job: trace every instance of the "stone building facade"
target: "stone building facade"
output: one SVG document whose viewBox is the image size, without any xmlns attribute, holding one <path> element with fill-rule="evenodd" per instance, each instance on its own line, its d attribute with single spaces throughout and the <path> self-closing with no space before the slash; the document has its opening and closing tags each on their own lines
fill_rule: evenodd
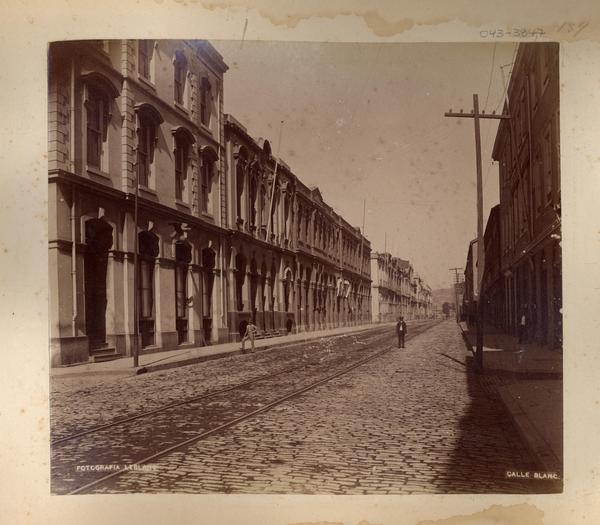
<svg viewBox="0 0 600 525">
<path fill-rule="evenodd" d="M 330 328 L 368 322 L 370 318 L 370 269 L 368 264 L 370 244 L 357 228 L 351 226 L 325 202 L 318 188 L 309 188 L 298 179 L 284 161 L 273 156 L 269 141 L 260 139 L 256 140 L 249 136 L 245 127 L 233 117 L 228 115 L 225 128 L 226 133 L 228 200 L 228 226 L 231 231 L 227 246 L 227 256 L 230 266 L 228 319 L 232 338 L 243 331 L 245 324 L 252 320 L 265 335 Z"/>
<path fill-rule="evenodd" d="M 523 312 L 528 320 L 528 340 L 552 347 L 559 347 L 562 343 L 562 272 L 560 239 L 561 233 L 561 205 L 559 135 L 559 52 L 557 43 L 527 43 L 519 46 L 508 88 L 504 111 L 512 117 L 500 122 L 492 156 L 499 164 L 501 253 L 500 262 L 504 288 L 503 326 L 508 332 L 516 334 L 518 320 Z"/>
<path fill-rule="evenodd" d="M 504 280 L 501 269 L 501 248 L 500 225 L 500 205 L 496 205 L 491 210 L 486 225 L 484 236 L 484 270 L 481 287 L 482 287 L 484 302 L 484 319 L 487 324 L 501 329 L 504 325 L 505 321 L 504 317 L 505 313 L 504 302 Z"/>
<path fill-rule="evenodd" d="M 48 117 L 49 135 L 49 254 L 51 362 L 52 366 L 131 355 L 137 343 L 142 353 L 237 340 L 245 323 L 253 319 L 264 335 L 363 322 L 370 318 L 370 244 L 365 238 L 325 204 L 318 190 L 305 187 L 283 162 L 272 157 L 269 142 L 250 139 L 243 126 L 223 113 L 223 77 L 228 67 L 219 54 L 207 41 L 161 40 L 61 41 L 50 45 Z"/>
<path fill-rule="evenodd" d="M 478 262 L 477 239 L 473 239 L 470 243 L 468 249 L 464 272 L 464 291 L 462 297 L 462 318 L 469 324 L 475 323 L 477 319 L 477 308 L 479 297 L 478 268 Z"/>
<path fill-rule="evenodd" d="M 433 313 L 431 288 L 424 282 L 414 270 L 410 262 L 397 257 L 393 257 L 390 253 L 378 253 L 374 252 L 371 256 L 371 275 L 372 279 L 371 304 L 372 318 L 373 322 L 386 322 L 395 321 L 400 315 L 407 319 L 422 319 L 431 317 Z"/>
</svg>

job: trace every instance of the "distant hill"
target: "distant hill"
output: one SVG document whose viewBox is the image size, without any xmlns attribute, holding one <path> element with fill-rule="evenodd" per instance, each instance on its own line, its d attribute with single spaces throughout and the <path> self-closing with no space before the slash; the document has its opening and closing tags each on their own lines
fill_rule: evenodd
<svg viewBox="0 0 600 525">
<path fill-rule="evenodd" d="M 454 287 L 447 287 L 449 288 L 438 289 L 432 291 L 432 298 L 433 304 L 438 306 L 440 308 L 445 301 L 449 303 L 454 304 L 455 300 Z"/>
</svg>

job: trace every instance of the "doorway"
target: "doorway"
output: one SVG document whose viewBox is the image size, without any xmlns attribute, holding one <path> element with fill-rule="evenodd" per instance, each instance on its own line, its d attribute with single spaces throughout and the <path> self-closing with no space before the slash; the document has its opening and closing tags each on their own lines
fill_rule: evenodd
<svg viewBox="0 0 600 525">
<path fill-rule="evenodd" d="M 86 333 L 88 337 L 90 349 L 100 348 L 106 345 L 106 319 L 107 297 L 107 285 L 106 281 L 108 262 L 108 251 L 111 247 L 113 242 L 112 227 L 102 219 L 89 219 L 85 224 L 84 286 Z"/>
</svg>

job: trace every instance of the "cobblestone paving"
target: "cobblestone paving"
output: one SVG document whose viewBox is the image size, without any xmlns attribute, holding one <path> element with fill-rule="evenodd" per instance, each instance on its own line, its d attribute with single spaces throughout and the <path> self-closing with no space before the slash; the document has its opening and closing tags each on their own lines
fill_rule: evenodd
<svg viewBox="0 0 600 525">
<path fill-rule="evenodd" d="M 210 391 L 211 396 L 190 401 L 191 394 L 185 397 L 188 401 L 134 421 L 124 422 L 65 442 L 53 443 L 51 469 L 52 487 L 53 493 L 66 493 L 101 477 L 106 473 L 93 470 L 80 470 L 83 465 L 99 465 L 132 464 L 147 456 L 245 415 L 289 393 L 340 370 L 375 352 L 383 339 L 388 347 L 391 337 L 389 330 L 370 332 L 354 337 L 319 340 L 309 348 L 305 346 L 294 356 L 286 353 L 286 370 L 275 375 L 269 375 L 249 384 L 236 385 L 236 389 L 220 392 Z M 263 359 L 271 359 L 271 370 L 282 370 L 280 360 L 272 355 Z M 425 328 L 414 326 L 415 332 Z"/>
<path fill-rule="evenodd" d="M 446 321 L 409 341 L 405 350 L 395 350 L 333 381 L 237 426 L 156 461 L 153 472 L 128 472 L 94 491 L 99 492 L 173 492 L 367 494 L 542 492 L 553 491 L 545 481 L 507 479 L 506 471 L 536 470 L 517 436 L 502 407 L 464 366 L 466 351 L 455 323 Z"/>
<path fill-rule="evenodd" d="M 167 404 L 203 394 L 213 390 L 225 388 L 273 371 L 275 366 L 283 368 L 292 365 L 302 358 L 312 359 L 328 352 L 336 344 L 364 345 L 365 341 L 378 338 L 390 329 L 376 328 L 367 332 L 320 339 L 306 343 L 261 351 L 251 354 L 233 356 L 153 373 L 136 376 L 105 377 L 89 376 L 74 378 L 53 378 L 51 382 L 50 402 L 51 412 L 51 436 L 53 440 L 144 411 L 151 410 Z"/>
</svg>

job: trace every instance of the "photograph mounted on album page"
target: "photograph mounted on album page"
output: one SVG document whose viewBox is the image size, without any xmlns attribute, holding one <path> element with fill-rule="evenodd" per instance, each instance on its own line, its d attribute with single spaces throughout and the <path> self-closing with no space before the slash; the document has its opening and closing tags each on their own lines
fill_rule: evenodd
<svg viewBox="0 0 600 525">
<path fill-rule="evenodd" d="M 600 252 L 594 244 L 600 224 L 595 205 L 599 193 L 597 139 L 600 38 L 598 9 L 582 2 L 579 14 L 557 2 L 519 20 L 517 5 L 492 14 L 479 7 L 462 16 L 439 7 L 435 20 L 415 4 L 347 2 L 347 6 L 234 1 L 220 5 L 148 2 L 145 9 L 110 0 L 95 8 L 60 3 L 50 15 L 34 1 L 6 8 L 7 52 L 3 53 L 3 150 L 11 170 L 0 214 L 2 220 L 6 354 L 6 400 L 14 400 L 3 466 L 8 490 L 25 495 L 6 502 L 5 514 L 34 522 L 65 522 L 101 507 L 110 521 L 143 514 L 150 524 L 171 519 L 169 505 L 176 501 L 184 522 L 238 523 L 240 513 L 257 523 L 396 523 L 400 507 L 407 523 L 580 523 L 599 512 L 592 499 L 599 456 L 589 440 L 598 424 L 599 387 L 591 379 L 600 367 L 596 347 Z M 25 149 L 14 137 L 27 137 Z"/>
<path fill-rule="evenodd" d="M 49 47 L 49 232 L 51 359 L 51 486 L 53 494 L 123 493 L 358 494 L 554 493 L 562 491 L 562 288 L 558 42 L 432 43 L 325 43 L 126 39 L 52 42 Z"/>
</svg>

